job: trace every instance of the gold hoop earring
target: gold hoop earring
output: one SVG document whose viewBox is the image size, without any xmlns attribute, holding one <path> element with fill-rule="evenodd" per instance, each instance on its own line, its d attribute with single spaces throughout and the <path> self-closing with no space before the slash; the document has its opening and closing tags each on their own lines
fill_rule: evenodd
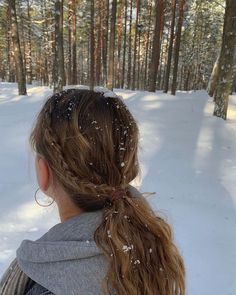
<svg viewBox="0 0 236 295">
<path fill-rule="evenodd" d="M 47 207 L 51 206 L 54 202 L 56 200 L 52 199 L 54 200 L 50 203 L 48 204 L 42 204 L 38 201 L 37 196 L 38 191 L 39 193 L 40 188 L 39 188 L 35 191 L 34 198 L 35 200 L 38 205 L 42 207 Z"/>
</svg>

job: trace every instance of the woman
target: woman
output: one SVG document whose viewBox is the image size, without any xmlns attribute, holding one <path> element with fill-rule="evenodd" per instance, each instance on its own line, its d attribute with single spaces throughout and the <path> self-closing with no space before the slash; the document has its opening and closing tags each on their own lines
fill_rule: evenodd
<svg viewBox="0 0 236 295">
<path fill-rule="evenodd" d="M 57 204 L 61 222 L 53 227 L 37 241 L 24 240 L 17 251 L 17 256 L 3 277 L 0 288 L 2 294 L 16 294 L 39 295 L 45 294 L 68 295 L 80 294 L 87 295 L 97 294 L 140 295 L 185 295 L 185 271 L 183 261 L 174 243 L 171 227 L 161 218 L 156 216 L 142 194 L 129 184 L 138 174 L 139 168 L 137 156 L 138 144 L 138 127 L 133 117 L 120 97 L 107 97 L 102 93 L 87 90 L 69 89 L 53 95 L 48 99 L 40 112 L 30 138 L 32 146 L 36 153 L 36 169 L 39 188 Z"/>
</svg>

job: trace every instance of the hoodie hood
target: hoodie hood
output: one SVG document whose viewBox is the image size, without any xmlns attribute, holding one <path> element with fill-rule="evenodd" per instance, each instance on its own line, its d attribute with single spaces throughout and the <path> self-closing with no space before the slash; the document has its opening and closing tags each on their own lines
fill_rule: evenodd
<svg viewBox="0 0 236 295">
<path fill-rule="evenodd" d="M 107 268 L 107 262 L 101 250 L 97 247 L 93 237 L 95 231 L 102 221 L 103 217 L 103 211 L 99 210 L 94 212 L 85 212 L 64 222 L 56 224 L 46 233 L 42 237 L 35 241 L 27 240 L 23 240 L 16 253 L 18 265 L 27 276 L 53 293 L 57 295 L 87 295 L 102 294 L 101 289 L 101 283 L 106 274 Z M 130 186 L 129 189 L 135 197 L 142 195 L 134 188 Z"/>
<path fill-rule="evenodd" d="M 17 251 L 17 256 L 18 258 L 26 261 L 40 263 L 47 262 L 71 260 L 89 257 L 100 254 L 100 251 L 93 240 L 93 235 L 96 229 L 102 220 L 102 211 L 97 211 L 95 212 L 85 212 L 80 215 L 58 224 L 52 227 L 49 231 L 36 241 L 24 240 Z"/>
<path fill-rule="evenodd" d="M 16 253 L 18 265 L 26 275 L 53 293 L 57 295 L 99 294 L 98 289 L 106 272 L 106 263 L 105 258 L 101 251 L 97 246 L 93 239 L 94 232 L 102 221 L 102 211 L 85 212 L 64 222 L 58 224 L 53 227 L 37 241 L 23 240 Z"/>
</svg>

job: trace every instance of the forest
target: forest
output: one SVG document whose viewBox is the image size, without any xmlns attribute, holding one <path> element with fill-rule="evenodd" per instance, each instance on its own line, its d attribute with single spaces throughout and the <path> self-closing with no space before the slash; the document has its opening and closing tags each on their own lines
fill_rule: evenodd
<svg viewBox="0 0 236 295">
<path fill-rule="evenodd" d="M 215 103 L 214 115 L 226 119 L 229 95 L 236 90 L 235 66 L 236 54 L 236 0 L 96 0 L 0 0 L 0 81 L 18 82 L 19 95 L 27 95 L 27 84 L 47 85 L 53 88 L 54 92 L 59 91 L 66 85 L 88 85 L 92 90 L 94 86 L 102 86 L 110 89 L 119 88 L 150 91 L 163 90 L 166 94 L 169 90 L 173 96 L 178 89 L 184 91 L 206 89 L 213 98 Z"/>
<path fill-rule="evenodd" d="M 140 191 L 157 215 L 170 223 L 173 233 L 163 225 L 163 240 L 159 235 L 154 246 L 147 246 L 148 237 L 153 238 L 147 226 L 139 235 L 139 240 L 132 242 L 133 234 L 150 221 L 142 206 L 127 206 L 133 201 L 125 198 L 122 207 L 113 207 L 109 219 L 105 217 L 104 224 L 108 230 L 101 237 L 113 245 L 113 220 L 121 235 L 118 239 L 121 247 L 117 253 L 124 257 L 124 270 L 129 263 L 131 255 L 130 241 L 123 238 L 123 234 L 130 238 L 135 251 L 137 245 L 148 260 L 138 257 L 134 270 L 142 268 L 144 274 L 152 269 L 158 270 L 158 275 L 143 278 L 139 273 L 126 271 L 120 282 L 127 278 L 141 278 L 138 294 L 191 295 L 236 295 L 235 267 L 236 263 L 236 211 L 236 0 L 0 0 L 0 132 L 1 136 L 0 153 L 0 295 L 27 294 L 21 291 L 9 292 L 4 281 L 13 282 L 16 289 L 20 286 L 14 278 L 18 271 L 12 270 L 12 276 L 5 275 L 15 258 L 20 245 L 27 240 L 32 246 L 38 245 L 35 251 L 25 250 L 29 264 L 47 279 L 42 264 L 52 269 L 51 282 L 47 285 L 32 274 L 31 278 L 54 294 L 100 294 L 79 288 L 78 292 L 53 289 L 68 286 L 62 283 L 61 278 L 69 278 L 68 283 L 84 281 L 89 289 L 90 279 L 100 273 L 100 269 L 93 275 L 89 264 L 85 267 L 89 275 L 84 276 L 73 262 L 77 261 L 67 247 L 68 243 L 73 246 L 73 253 L 80 256 L 80 236 L 76 236 L 80 228 L 65 230 L 59 241 L 68 254 L 66 261 L 73 263 L 73 268 L 62 264 L 62 252 L 47 239 L 48 248 L 41 248 L 42 235 L 47 234 L 62 221 L 57 200 L 63 200 L 61 207 L 66 209 L 67 189 L 60 197 L 53 186 L 45 191 L 38 178 L 38 170 L 51 171 L 49 178 L 59 184 L 73 186 L 72 196 L 76 202 L 76 215 L 80 206 L 91 192 L 80 193 L 84 178 L 95 191 L 97 184 L 114 185 L 117 179 L 126 186 L 128 182 Z M 179 293 L 173 284 L 171 288 L 165 279 L 173 279 L 176 273 L 172 262 L 162 249 L 175 249 L 168 239 L 171 234 L 184 260 L 186 271 L 186 293 Z M 99 104 L 93 106 L 93 98 L 83 101 L 80 95 L 69 97 L 68 107 L 62 99 L 62 110 L 57 111 L 59 97 L 66 98 L 65 93 L 80 93 L 69 88 L 95 90 L 80 92 L 91 94 Z M 48 158 L 40 152 L 45 149 L 63 170 L 50 169 L 51 161 L 41 167 L 42 161 Z M 88 250 L 89 259 L 95 257 L 92 238 L 82 242 L 83 249 Z M 96 146 L 96 156 L 91 153 L 92 139 L 83 129 L 101 140 Z M 149 286 L 155 276 L 162 284 L 149 292 Z M 132 212 L 137 210 L 143 216 L 138 223 L 133 223 Z M 38 130 L 37 149 L 35 140 L 30 136 L 33 125 Z M 47 252 L 58 254 L 56 261 L 48 263 Z M 126 115 L 125 109 L 130 111 L 137 124 L 137 129 Z M 160 248 L 160 256 L 155 256 L 161 240 L 167 247 Z M 118 265 L 117 270 L 109 272 L 115 275 L 121 273 L 123 268 Z M 41 107 L 49 100 L 55 102 L 55 108 L 46 103 L 46 109 Z M 133 147 L 133 137 L 137 146 L 138 162 Z M 125 224 L 132 224 L 132 231 L 125 232 Z M 92 219 L 86 219 L 86 225 L 92 229 Z M 120 292 L 119 294 L 137 294 L 136 289 L 132 292 Z M 116 257 L 108 254 L 110 260 L 117 262 Z M 147 286 L 147 292 L 142 292 L 141 285 Z M 68 269 L 73 269 L 73 276 L 68 276 Z M 91 155 L 92 160 L 84 158 L 83 154 Z M 87 172 L 79 172 L 81 165 Z M 128 109 L 119 107 L 122 102 Z M 134 134 L 130 137 L 130 130 L 135 130 Z M 138 175 L 136 164 L 140 162 Z M 34 251 L 35 261 L 30 257 Z M 160 269 L 156 264 L 160 260 Z"/>
</svg>

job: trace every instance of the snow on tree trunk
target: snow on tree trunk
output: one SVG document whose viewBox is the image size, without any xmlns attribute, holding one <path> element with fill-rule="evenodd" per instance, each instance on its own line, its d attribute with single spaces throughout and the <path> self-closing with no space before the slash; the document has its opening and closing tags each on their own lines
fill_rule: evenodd
<svg viewBox="0 0 236 295">
<path fill-rule="evenodd" d="M 217 84 L 218 79 L 219 75 L 219 55 L 214 65 L 210 79 L 208 84 L 207 91 L 209 95 L 209 96 L 213 97 Z"/>
<path fill-rule="evenodd" d="M 231 93 L 234 75 L 235 71 L 234 64 L 234 59 L 236 47 L 236 0 L 226 0 L 226 4 L 224 24 L 222 45 L 221 50 L 219 61 L 219 74 L 218 83 L 214 95 L 215 106 L 213 114 L 215 116 L 220 117 L 226 120 L 227 116 L 227 112 L 229 95 Z"/>
</svg>

